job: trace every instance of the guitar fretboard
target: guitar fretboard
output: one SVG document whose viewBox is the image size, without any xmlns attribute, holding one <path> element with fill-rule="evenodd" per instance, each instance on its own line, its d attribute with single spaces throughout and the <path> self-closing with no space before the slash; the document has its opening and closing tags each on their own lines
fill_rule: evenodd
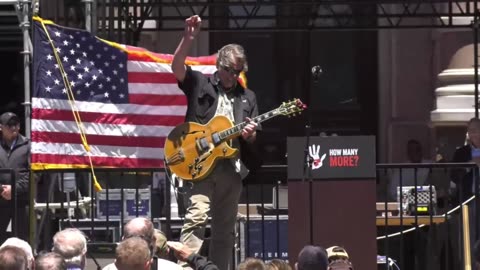
<svg viewBox="0 0 480 270">
<path fill-rule="evenodd" d="M 246 125 L 248 125 L 248 122 L 243 122 L 231 128 L 225 130 L 219 133 L 219 136 L 221 140 L 223 140 L 230 137 L 234 137 L 239 136 L 241 132 Z M 275 109 L 258 116 L 253 118 L 252 121 L 256 123 L 260 123 L 267 120 L 279 115 L 278 110 L 279 109 Z"/>
</svg>

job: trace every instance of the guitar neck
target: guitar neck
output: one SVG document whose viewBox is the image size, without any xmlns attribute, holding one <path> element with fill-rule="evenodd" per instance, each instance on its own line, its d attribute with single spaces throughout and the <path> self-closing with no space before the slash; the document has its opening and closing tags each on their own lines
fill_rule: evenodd
<svg viewBox="0 0 480 270">
<path fill-rule="evenodd" d="M 246 125 L 249 123 L 245 121 L 241 123 L 230 128 L 220 132 L 219 135 L 220 139 L 223 140 L 228 138 L 232 138 L 237 137 L 241 135 L 241 132 Z M 273 110 L 272 110 L 261 115 L 254 117 L 251 121 L 256 123 L 258 124 L 279 115 L 278 108 Z"/>
</svg>

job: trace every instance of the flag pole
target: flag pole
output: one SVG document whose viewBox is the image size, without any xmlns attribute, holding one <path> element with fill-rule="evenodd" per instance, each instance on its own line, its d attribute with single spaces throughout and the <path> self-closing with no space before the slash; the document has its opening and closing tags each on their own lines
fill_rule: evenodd
<svg viewBox="0 0 480 270">
<path fill-rule="evenodd" d="M 30 139 L 31 135 L 31 107 L 30 84 L 30 64 L 31 46 L 29 46 L 30 38 L 29 32 L 30 28 L 30 22 L 29 15 L 31 0 L 19 0 L 18 2 L 20 11 L 22 12 L 22 19 L 20 25 L 23 35 L 23 51 L 20 53 L 23 54 L 24 62 L 24 103 L 23 103 L 25 115 L 25 136 Z"/>
</svg>

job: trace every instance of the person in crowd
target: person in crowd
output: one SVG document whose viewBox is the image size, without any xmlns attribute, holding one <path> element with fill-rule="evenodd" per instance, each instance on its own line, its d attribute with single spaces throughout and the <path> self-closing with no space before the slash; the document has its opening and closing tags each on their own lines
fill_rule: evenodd
<svg viewBox="0 0 480 270">
<path fill-rule="evenodd" d="M 208 258 L 214 262 L 221 269 L 230 269 L 234 240 L 234 227 L 236 220 L 239 200 L 242 188 L 242 179 L 249 173 L 244 163 L 251 159 L 244 153 L 254 153 L 254 145 L 259 127 L 250 119 L 258 115 L 258 109 L 256 97 L 253 91 L 244 88 L 238 83 L 239 75 L 248 69 L 248 64 L 244 48 L 237 44 L 227 44 L 218 51 L 216 64 L 217 70 L 212 76 L 208 77 L 185 64 L 186 58 L 201 28 L 201 18 L 195 15 L 186 19 L 184 34 L 174 54 L 171 67 L 180 87 L 186 95 L 188 104 L 186 116 L 186 121 L 206 124 L 215 116 L 221 115 L 229 118 L 232 123 L 238 124 L 244 121 L 248 122 L 241 132 L 241 136 L 232 141 L 233 146 L 240 149 L 241 153 L 237 158 L 219 160 L 211 173 L 203 180 L 194 182 L 188 192 L 189 205 L 186 211 L 184 225 L 181 232 L 181 241 L 191 248 L 193 252 L 198 253 L 202 245 L 209 213 L 211 217 L 211 237 Z M 241 160 L 240 156 L 246 157 Z"/>
<path fill-rule="evenodd" d="M 65 260 L 68 269 L 73 270 L 81 270 L 85 269 L 86 264 L 87 242 L 85 235 L 79 230 L 74 228 L 68 228 L 63 230 L 56 233 L 53 238 L 53 246 L 52 251 L 62 256 Z"/>
<path fill-rule="evenodd" d="M 328 270 L 353 270 L 353 266 L 351 262 L 348 254 L 346 250 L 342 247 L 337 246 L 333 246 L 326 249 L 327 253 L 329 265 L 328 266 Z"/>
<path fill-rule="evenodd" d="M 129 238 L 134 237 L 140 237 L 146 241 L 153 256 L 157 253 L 157 240 L 155 230 L 152 221 L 146 218 L 142 217 L 138 217 L 129 221 L 124 225 L 123 232 L 122 241 Z M 182 270 L 183 268 L 179 265 L 170 261 L 166 258 L 167 255 L 163 249 L 162 256 L 166 257 L 158 257 L 155 261 L 159 270 L 161 269 Z M 103 270 L 116 270 L 116 266 L 114 262 L 104 267 Z"/>
<path fill-rule="evenodd" d="M 267 270 L 292 270 L 290 265 L 284 260 L 278 259 L 272 259 L 272 260 L 266 263 L 266 266 Z"/>
<path fill-rule="evenodd" d="M 47 252 L 37 256 L 35 260 L 35 270 L 66 270 L 67 268 L 66 263 L 63 257 L 57 253 L 53 252 Z"/>
<path fill-rule="evenodd" d="M 28 270 L 28 259 L 26 254 L 25 253 L 21 248 L 13 246 L 7 246 L 1 249 L 0 250 L 0 269 L 5 270 Z"/>
<path fill-rule="evenodd" d="M 480 119 L 476 118 L 469 119 L 467 126 L 467 137 L 465 145 L 455 150 L 453 157 L 452 162 L 458 162 L 462 163 L 467 162 L 474 162 L 480 165 Z M 453 201 L 456 202 L 462 202 L 468 199 L 474 194 L 475 188 L 474 183 L 480 184 L 478 176 L 478 168 L 472 168 L 466 169 L 460 168 L 456 168 L 451 171 L 451 178 L 456 186 L 456 195 Z"/>
<path fill-rule="evenodd" d="M 203 256 L 199 255 L 198 253 L 192 252 L 191 248 L 185 245 L 180 242 L 169 241 L 167 243 L 168 247 L 172 250 L 176 258 L 181 261 L 187 263 L 189 267 L 195 270 L 220 270 L 213 262 L 208 260 Z"/>
<path fill-rule="evenodd" d="M 115 252 L 116 256 L 115 259 L 115 263 L 116 269 L 121 270 L 150 270 L 153 259 L 152 260 L 153 255 L 148 242 L 144 239 L 138 236 L 134 236 L 125 239 L 120 242 L 117 247 Z"/>
<path fill-rule="evenodd" d="M 261 260 L 257 258 L 247 258 L 240 263 L 239 264 L 236 269 L 239 270 L 266 270 L 266 266 L 264 262 Z"/>
<path fill-rule="evenodd" d="M 328 264 L 328 260 L 327 253 L 325 249 L 319 246 L 308 245 L 303 247 L 298 256 L 297 261 L 295 265 L 296 270 L 327 270 Z"/>
<path fill-rule="evenodd" d="M 20 248 L 24 251 L 27 256 L 28 264 L 28 268 L 33 270 L 33 266 L 35 265 L 35 260 L 33 254 L 32 248 L 31 248 L 30 244 L 23 240 L 15 237 L 11 237 L 6 240 L 0 247 L 0 249 L 1 249 L 5 247 L 12 246 Z"/>
<path fill-rule="evenodd" d="M 12 174 L 8 172 L 0 173 L 0 212 L 4 213 L 3 217 L 0 221 L 0 242 L 4 242 L 10 235 L 7 229 L 10 225 L 12 232 L 18 237 L 27 241 L 29 227 L 27 206 L 29 201 L 28 190 L 29 192 L 29 174 L 30 164 L 29 160 L 30 152 L 30 140 L 20 134 L 20 118 L 12 112 L 5 112 L 0 117 L 0 145 L 0 169 L 14 169 L 14 179 L 12 179 Z M 12 181 L 15 181 L 16 205 L 16 210 L 12 205 Z M 12 219 L 14 215 L 14 211 L 16 211 L 16 222 L 12 225 Z"/>
</svg>

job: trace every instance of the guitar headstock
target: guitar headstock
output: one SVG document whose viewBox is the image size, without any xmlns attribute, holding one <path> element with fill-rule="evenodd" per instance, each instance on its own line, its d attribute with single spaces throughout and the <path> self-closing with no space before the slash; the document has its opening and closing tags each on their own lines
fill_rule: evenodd
<svg viewBox="0 0 480 270">
<path fill-rule="evenodd" d="M 294 116 L 298 113 L 300 114 L 303 110 L 307 108 L 307 105 L 303 103 L 300 99 L 297 98 L 287 102 L 283 102 L 281 106 L 279 106 L 278 110 L 280 114 L 287 116 L 293 115 Z"/>
</svg>

